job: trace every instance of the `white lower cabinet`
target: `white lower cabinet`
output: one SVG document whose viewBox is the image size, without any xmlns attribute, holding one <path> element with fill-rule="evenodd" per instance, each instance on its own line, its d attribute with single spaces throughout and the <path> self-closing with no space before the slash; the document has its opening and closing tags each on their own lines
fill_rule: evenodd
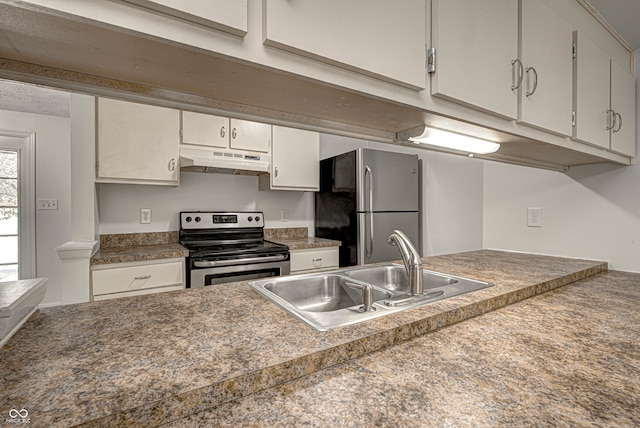
<svg viewBox="0 0 640 428">
<path fill-rule="evenodd" d="M 94 301 L 147 294 L 184 289 L 185 277 L 184 259 L 176 258 L 157 261 L 134 262 L 92 266 L 91 272 L 92 296 Z"/>
<path fill-rule="evenodd" d="M 290 268 L 291 274 L 308 273 L 308 272 L 333 269 L 338 268 L 339 256 L 338 247 L 327 247 L 325 248 L 320 248 L 297 250 L 291 250 L 290 255 L 291 259 L 290 264 Z"/>
</svg>

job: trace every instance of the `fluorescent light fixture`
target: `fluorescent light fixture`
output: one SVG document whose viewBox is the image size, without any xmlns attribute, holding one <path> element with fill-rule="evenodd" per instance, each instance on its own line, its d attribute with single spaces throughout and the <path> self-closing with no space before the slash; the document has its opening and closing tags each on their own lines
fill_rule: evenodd
<svg viewBox="0 0 640 428">
<path fill-rule="evenodd" d="M 487 154 L 495 152 L 500 148 L 500 144 L 493 142 L 438 129 L 421 126 L 398 134 L 399 139 L 403 141 L 411 141 L 417 144 L 425 144 L 462 151 L 470 153 L 483 154 Z"/>
</svg>

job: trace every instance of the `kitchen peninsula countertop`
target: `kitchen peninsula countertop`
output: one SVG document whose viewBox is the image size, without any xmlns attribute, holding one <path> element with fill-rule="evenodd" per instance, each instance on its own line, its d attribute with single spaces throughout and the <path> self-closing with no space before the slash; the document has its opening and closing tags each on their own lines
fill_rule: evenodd
<svg viewBox="0 0 640 428">
<path fill-rule="evenodd" d="M 411 340 L 397 345 L 225 404 L 165 425 L 174 428 L 213 426 L 291 426 L 322 427 L 333 426 L 440 427 L 445 426 L 468 427 L 561 426 L 586 427 L 640 427 L 640 316 L 637 309 L 640 304 L 640 274 L 608 272 Z"/>
<path fill-rule="evenodd" d="M 345 376 L 374 378 L 378 368 L 382 374 L 376 382 L 387 380 L 383 367 L 361 368 L 377 359 L 365 355 L 393 346 L 388 352 L 407 362 L 416 357 L 418 343 L 427 343 L 426 355 L 439 347 L 473 347 L 484 344 L 486 354 L 478 351 L 484 362 L 504 358 L 513 352 L 513 367 L 517 370 L 518 355 L 533 358 L 524 350 L 494 343 L 500 335 L 488 327 L 486 341 L 481 327 L 476 330 L 477 338 L 470 334 L 446 336 L 447 329 L 409 342 L 405 341 L 596 274 L 585 285 L 598 280 L 616 284 L 616 273 L 603 274 L 607 263 L 484 250 L 425 258 L 425 268 L 495 283 L 493 287 L 328 332 L 316 332 L 289 316 L 242 283 L 237 283 L 38 310 L 0 351 L 0 410 L 28 409 L 32 426 L 153 426 L 174 421 L 215 407 L 234 406 L 233 400 L 255 394 L 236 402 L 239 410 L 264 394 L 282 394 L 281 389 L 320 380 Z M 544 350 L 545 328 L 551 340 L 559 312 L 579 313 L 580 303 L 567 291 L 567 308 L 559 304 L 532 321 L 541 336 L 531 343 Z M 470 390 L 443 406 L 464 408 L 466 396 L 488 391 L 487 408 L 477 408 L 479 417 L 506 396 L 487 388 L 501 379 L 490 371 L 476 383 L 469 381 Z M 466 365 L 455 371 L 455 366 L 437 374 L 442 380 L 460 388 L 465 386 Z M 434 372 L 411 386 L 409 393 L 431 399 Z M 519 339 L 520 321 L 518 307 L 508 308 L 516 343 Z M 512 393 L 523 393 L 519 397 L 536 396 L 536 384 L 531 391 L 510 386 L 506 370 L 502 380 Z M 401 377 L 382 388 L 401 393 L 408 379 Z M 555 358 L 567 358 L 561 346 L 547 350 L 550 368 Z M 264 415 L 267 426 L 270 418 L 294 418 L 294 414 Z M 620 376 L 625 366 L 610 366 L 611 376 Z M 630 397 L 637 398 L 637 383 L 628 383 Z M 602 319 L 604 313 L 595 300 L 594 318 Z M 371 416 L 386 408 L 373 401 Z M 318 412 L 341 414 L 330 405 Z M 632 308 L 617 304 L 611 316 L 622 310 Z M 415 370 L 427 370 L 430 365 L 423 361 Z M 436 402 L 432 400 L 422 412 L 431 411 Z M 375 396 L 367 395 L 361 391 L 363 401 Z M 336 401 L 343 391 L 333 391 Z M 409 399 L 405 408 L 414 408 Z M 631 325 L 633 335 L 639 330 Z M 229 411 L 237 416 L 244 412 Z M 201 412 L 197 417 L 210 417 Z"/>
</svg>

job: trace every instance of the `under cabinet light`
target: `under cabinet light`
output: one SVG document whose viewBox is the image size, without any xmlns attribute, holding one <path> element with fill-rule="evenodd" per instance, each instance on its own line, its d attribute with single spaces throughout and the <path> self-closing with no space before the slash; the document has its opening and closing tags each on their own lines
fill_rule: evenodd
<svg viewBox="0 0 640 428">
<path fill-rule="evenodd" d="M 462 151 L 470 153 L 483 154 L 495 153 L 500 147 L 499 143 L 489 141 L 438 129 L 421 126 L 397 134 L 399 140 L 404 141 L 410 141 L 419 144 L 425 144 Z"/>
</svg>

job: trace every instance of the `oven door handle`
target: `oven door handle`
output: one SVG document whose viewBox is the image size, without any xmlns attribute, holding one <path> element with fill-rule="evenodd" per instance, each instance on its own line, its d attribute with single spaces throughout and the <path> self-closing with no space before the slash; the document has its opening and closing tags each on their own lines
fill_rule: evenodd
<svg viewBox="0 0 640 428">
<path fill-rule="evenodd" d="M 285 260 L 288 256 L 282 254 L 281 255 L 261 257 L 246 258 L 240 259 L 229 260 L 211 261 L 198 261 L 194 262 L 194 267 L 202 268 L 203 267 L 211 267 L 226 266 L 239 265 L 256 262 L 260 262 L 275 261 Z"/>
</svg>

